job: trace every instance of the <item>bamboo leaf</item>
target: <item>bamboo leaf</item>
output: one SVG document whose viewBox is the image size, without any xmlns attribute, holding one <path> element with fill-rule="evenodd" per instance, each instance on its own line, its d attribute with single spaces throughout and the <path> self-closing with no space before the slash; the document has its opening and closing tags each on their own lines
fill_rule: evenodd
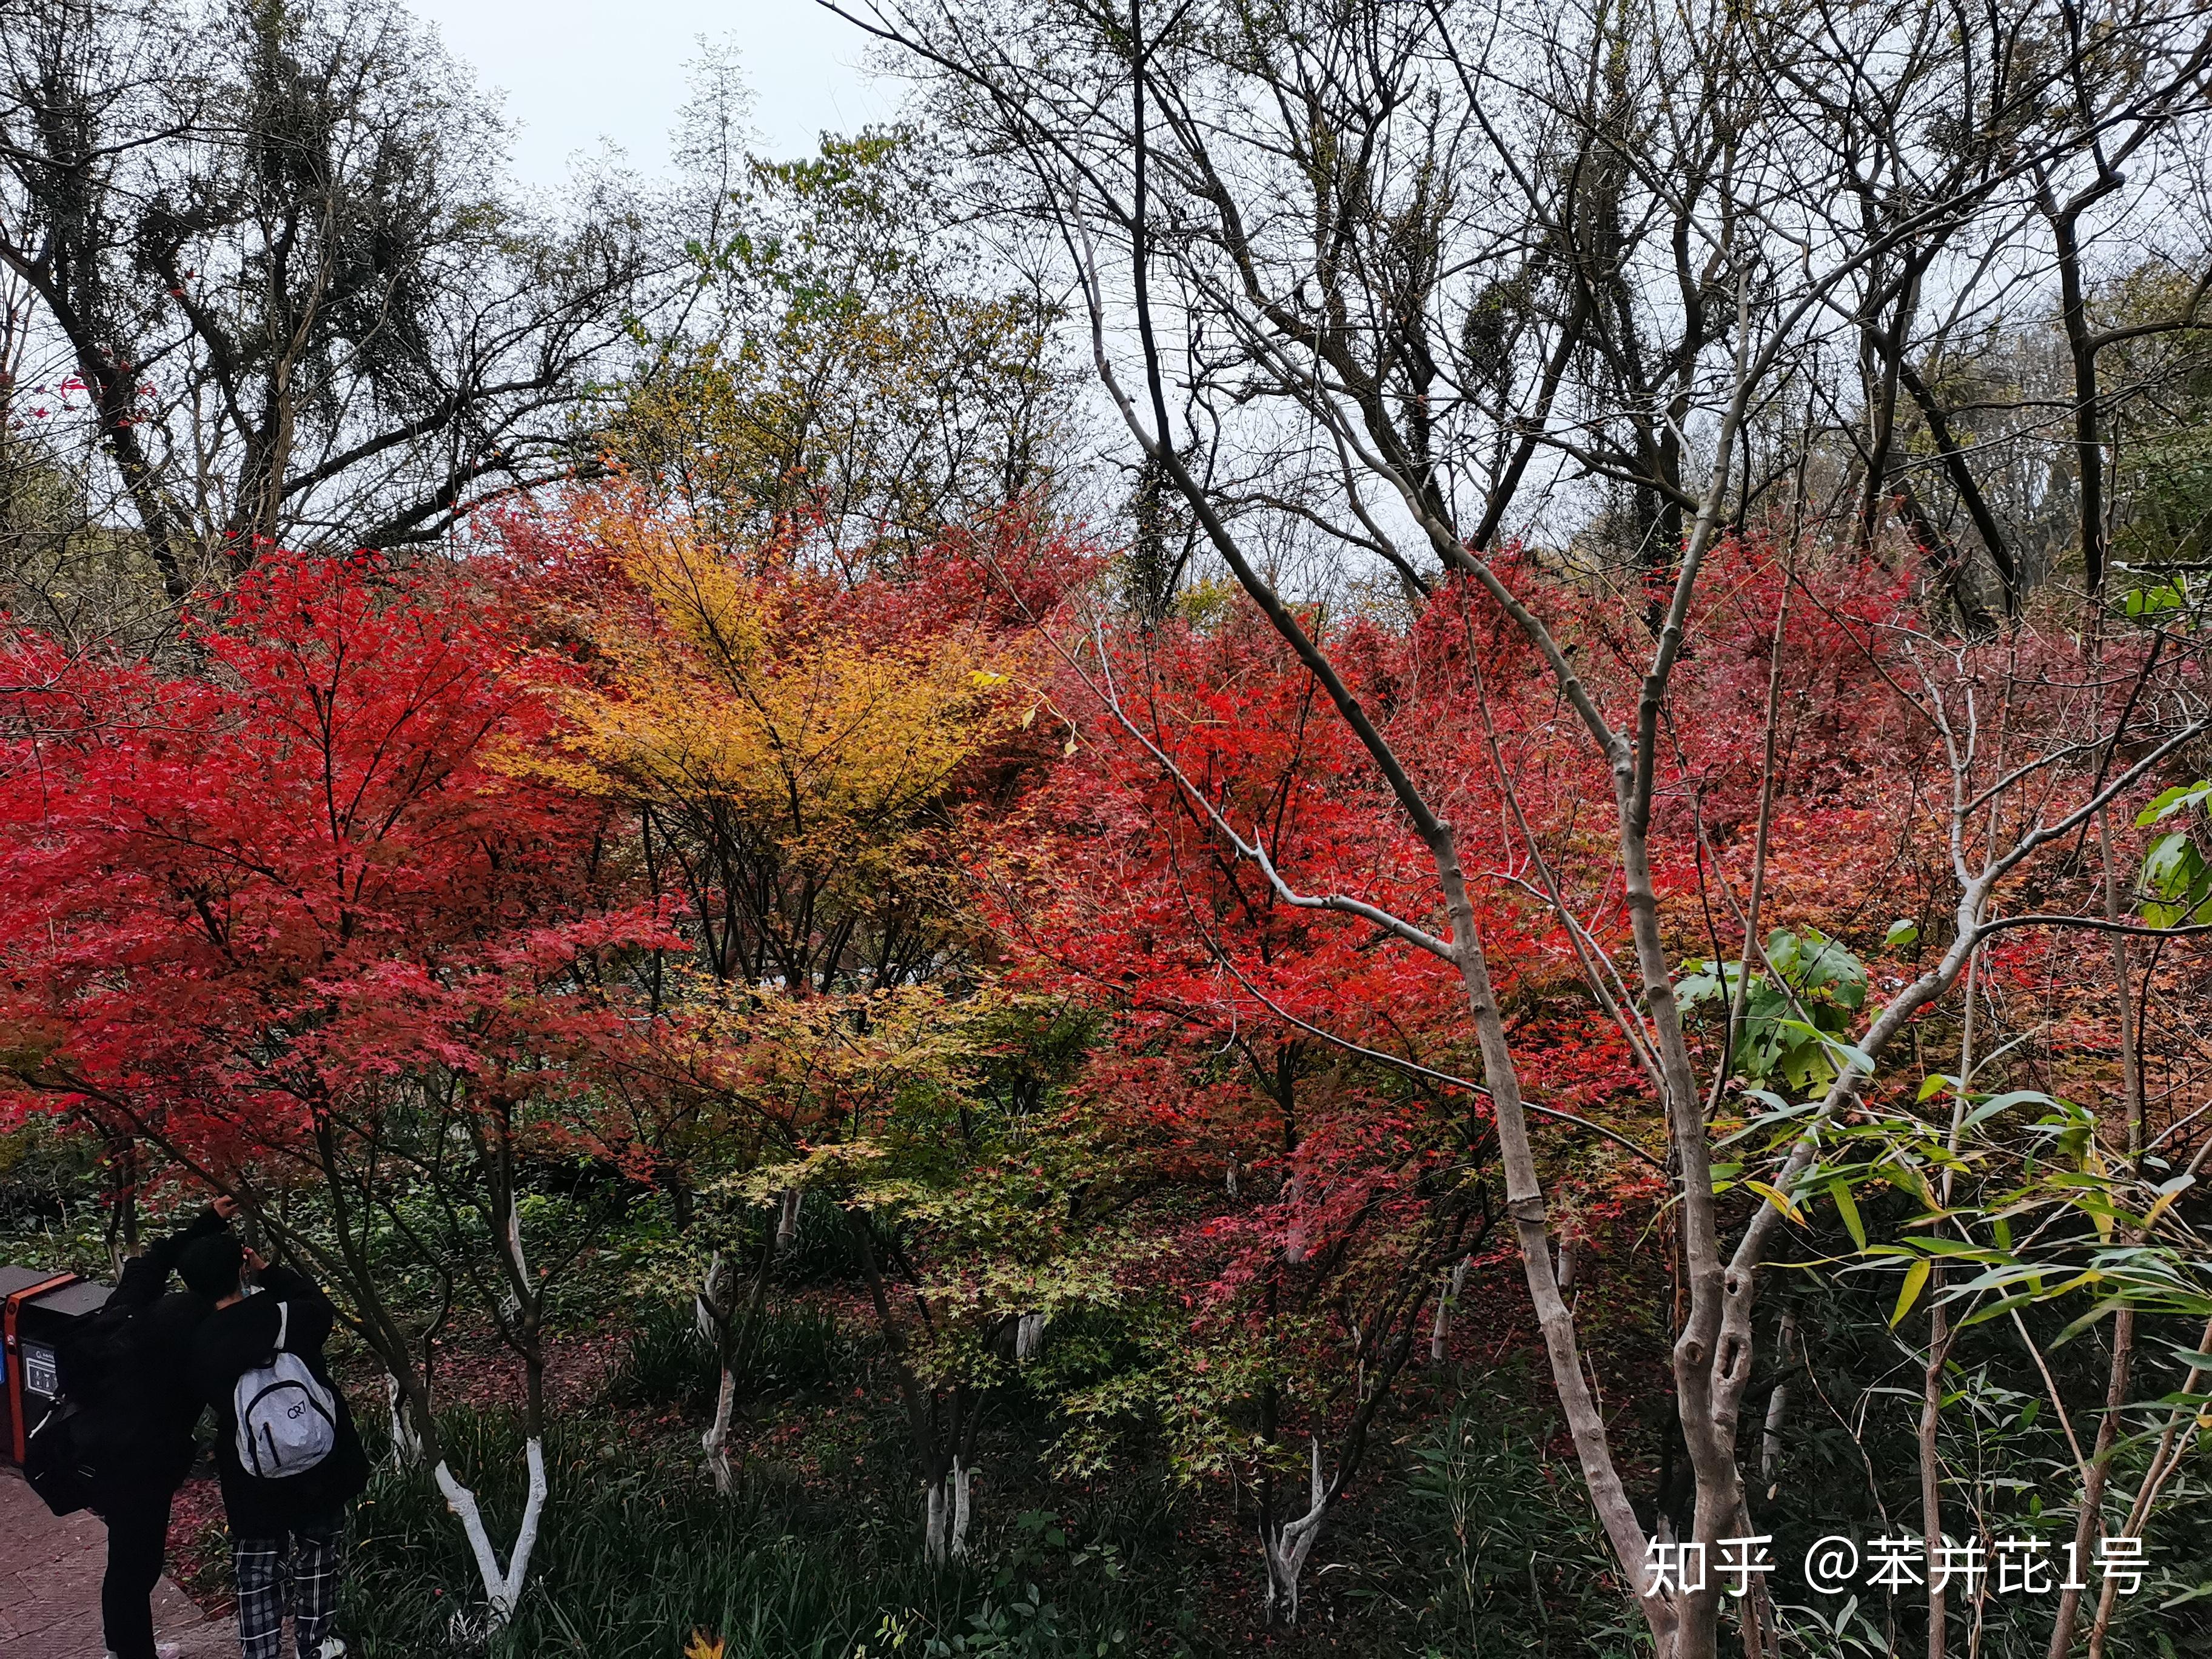
<svg viewBox="0 0 2212 1659">
<path fill-rule="evenodd" d="M 2174 1182 L 2152 1206 L 2143 1217 L 2141 1225 L 2142 1233 L 2147 1237 L 2164 1213 L 2189 1187 L 2194 1184 L 2194 1177 L 2185 1175 Z"/>
<path fill-rule="evenodd" d="M 1923 1259 L 1915 1262 L 1906 1273 L 1896 1305 L 1889 1322 L 1891 1328 L 1895 1328 L 1911 1310 L 1928 1280 L 1933 1263 L 1930 1259 Z"/>
<path fill-rule="evenodd" d="M 1829 1189 L 1840 1217 L 1856 1247 L 1863 1251 L 1867 1248 L 1867 1238 L 1863 1220 L 1848 1182 L 1838 1179 Z"/>
<path fill-rule="evenodd" d="M 1753 1179 L 1747 1179 L 1743 1184 L 1766 1199 L 1795 1224 L 1805 1226 L 1806 1219 L 1799 1207 L 1789 1196 L 1771 1184 Z"/>
</svg>

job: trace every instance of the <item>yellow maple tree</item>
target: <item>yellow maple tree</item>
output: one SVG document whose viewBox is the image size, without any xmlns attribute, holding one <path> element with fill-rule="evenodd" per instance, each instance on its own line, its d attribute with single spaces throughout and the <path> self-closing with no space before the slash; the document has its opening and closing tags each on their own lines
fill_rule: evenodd
<svg viewBox="0 0 2212 1659">
<path fill-rule="evenodd" d="M 1018 710 L 981 631 L 943 617 L 916 616 L 907 626 L 886 625 L 880 614 L 826 604 L 824 586 L 777 548 L 732 550 L 708 544 L 684 518 L 654 512 L 634 495 L 596 497 L 578 517 L 636 602 L 599 610 L 581 623 L 604 665 L 591 684 L 567 693 L 564 755 L 544 768 L 571 787 L 637 803 L 701 860 L 726 911 L 740 892 L 745 914 L 732 923 L 765 947 L 759 966 L 775 977 L 829 980 L 854 917 L 881 912 L 943 874 L 944 800 L 960 771 L 1015 724 Z"/>
</svg>

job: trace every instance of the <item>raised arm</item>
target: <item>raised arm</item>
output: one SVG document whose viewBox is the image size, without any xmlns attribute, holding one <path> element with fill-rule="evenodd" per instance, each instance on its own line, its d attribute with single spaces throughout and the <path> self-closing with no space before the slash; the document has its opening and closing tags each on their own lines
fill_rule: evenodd
<svg viewBox="0 0 2212 1659">
<path fill-rule="evenodd" d="M 185 1249 L 198 1238 L 223 1231 L 228 1225 L 227 1217 L 213 1206 L 203 1209 L 188 1224 L 167 1234 L 125 1262 L 108 1305 L 136 1310 L 159 1299 Z"/>
</svg>

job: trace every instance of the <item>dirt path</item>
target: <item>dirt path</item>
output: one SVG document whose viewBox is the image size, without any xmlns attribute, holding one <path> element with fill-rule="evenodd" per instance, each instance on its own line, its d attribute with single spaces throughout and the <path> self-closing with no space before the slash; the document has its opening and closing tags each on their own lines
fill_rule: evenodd
<svg viewBox="0 0 2212 1659">
<path fill-rule="evenodd" d="M 88 1514 L 55 1518 L 12 1471 L 0 1472 L 0 1659 L 102 1659 L 98 1606 L 99 1588 L 105 1561 L 105 1532 L 97 1518 Z M 184 1593 L 164 1577 L 153 1598 L 159 1637 L 188 1659 L 234 1659 L 239 1650 L 233 1626 L 210 1622 Z"/>
</svg>

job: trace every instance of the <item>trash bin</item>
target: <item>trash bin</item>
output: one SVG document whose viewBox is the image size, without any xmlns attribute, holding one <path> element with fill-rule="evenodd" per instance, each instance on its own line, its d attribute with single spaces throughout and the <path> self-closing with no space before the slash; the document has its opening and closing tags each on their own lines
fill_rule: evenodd
<svg viewBox="0 0 2212 1659">
<path fill-rule="evenodd" d="M 58 1390 L 57 1357 L 61 1340 L 73 1322 L 98 1310 L 107 1301 L 111 1288 L 72 1273 L 0 1265 L 0 1338 L 4 1338 L 4 1387 L 0 1387 L 0 1457 L 20 1466 L 24 1458 L 27 1437 L 49 1410 Z"/>
</svg>

